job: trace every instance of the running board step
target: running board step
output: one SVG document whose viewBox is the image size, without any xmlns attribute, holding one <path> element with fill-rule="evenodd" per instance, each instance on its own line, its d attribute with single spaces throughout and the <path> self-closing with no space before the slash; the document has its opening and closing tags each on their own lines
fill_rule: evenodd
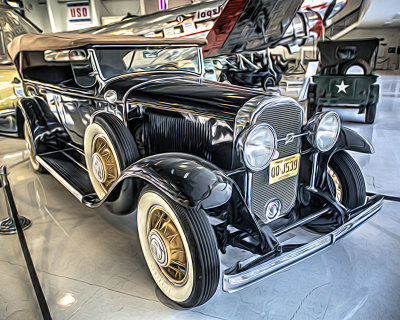
<svg viewBox="0 0 400 320">
<path fill-rule="evenodd" d="M 86 170 L 85 170 L 61 152 L 38 156 L 36 158 L 39 163 L 55 178 L 65 187 L 77 198 L 82 201 L 83 197 L 96 193 L 93 188 L 88 174 Z"/>
</svg>

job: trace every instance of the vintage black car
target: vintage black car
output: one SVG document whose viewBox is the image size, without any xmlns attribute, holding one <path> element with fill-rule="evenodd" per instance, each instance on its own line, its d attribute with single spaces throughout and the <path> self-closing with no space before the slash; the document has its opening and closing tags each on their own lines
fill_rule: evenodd
<svg viewBox="0 0 400 320">
<path fill-rule="evenodd" d="M 322 110 L 323 107 L 338 107 L 359 109 L 359 113 L 365 113 L 365 123 L 372 124 L 375 120 L 379 98 L 379 84 L 376 84 L 377 77 L 374 73 L 375 69 L 379 46 L 379 39 L 364 39 L 362 40 L 348 40 L 319 42 L 318 47 L 321 55 L 320 70 L 318 74 L 313 77 L 313 82 L 309 88 L 309 101 L 307 113 L 309 117 Z"/>
<path fill-rule="evenodd" d="M 184 307 L 193 307 L 204 303 L 212 297 L 219 285 L 221 262 L 233 249 L 234 264 L 222 271 L 222 290 L 234 292 L 298 262 L 326 248 L 374 215 L 382 207 L 383 197 L 367 198 L 363 176 L 358 166 L 346 150 L 367 153 L 373 153 L 373 147 L 354 131 L 342 127 L 338 115 L 333 112 L 316 114 L 307 123 L 303 123 L 303 110 L 295 100 L 275 93 L 265 93 L 205 79 L 202 55 L 203 40 L 177 40 L 123 36 L 57 34 L 18 36 L 8 49 L 21 75 L 26 96 L 18 103 L 25 118 L 25 136 L 32 167 L 39 172 L 48 171 L 85 205 L 94 208 L 105 205 L 113 214 L 129 214 L 137 220 L 137 228 L 144 257 L 155 282 L 168 298 Z M 289 231 L 293 236 L 300 226 L 309 232 L 308 242 L 287 236 Z"/>
</svg>

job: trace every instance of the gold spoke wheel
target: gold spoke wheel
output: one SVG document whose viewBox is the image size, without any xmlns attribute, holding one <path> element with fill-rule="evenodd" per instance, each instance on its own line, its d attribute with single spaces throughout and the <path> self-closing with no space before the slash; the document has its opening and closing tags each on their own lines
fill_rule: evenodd
<svg viewBox="0 0 400 320">
<path fill-rule="evenodd" d="M 186 281 L 188 274 L 188 261 L 184 245 L 180 234 L 172 219 L 162 207 L 158 206 L 154 206 L 150 210 L 147 223 L 147 234 L 151 253 L 158 266 L 168 280 L 175 285 L 182 285 Z"/>
<path fill-rule="evenodd" d="M 120 173 L 115 153 L 104 136 L 102 135 L 98 135 L 93 139 L 92 152 L 92 162 L 93 172 L 95 177 L 101 186 L 104 191 L 107 192 L 112 184 L 118 177 Z"/>
<path fill-rule="evenodd" d="M 335 190 L 335 197 L 338 202 L 342 202 L 343 198 L 343 190 L 342 185 L 339 179 L 337 174 L 332 168 L 328 167 L 328 173 L 330 177 L 331 177 L 334 184 Z"/>
</svg>

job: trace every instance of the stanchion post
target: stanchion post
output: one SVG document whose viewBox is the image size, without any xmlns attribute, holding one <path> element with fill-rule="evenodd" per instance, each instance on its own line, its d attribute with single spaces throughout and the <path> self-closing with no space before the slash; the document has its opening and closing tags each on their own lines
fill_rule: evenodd
<svg viewBox="0 0 400 320">
<path fill-rule="evenodd" d="M 7 212 L 7 218 L 0 221 L 0 235 L 9 234 L 14 234 L 17 232 L 14 220 L 12 216 L 12 210 L 16 210 L 15 204 L 7 177 L 7 171 L 5 166 L 0 166 L 0 187 L 3 189 L 6 200 Z M 19 217 L 20 225 L 24 231 L 32 225 L 32 221 L 22 216 L 18 216 Z"/>
</svg>

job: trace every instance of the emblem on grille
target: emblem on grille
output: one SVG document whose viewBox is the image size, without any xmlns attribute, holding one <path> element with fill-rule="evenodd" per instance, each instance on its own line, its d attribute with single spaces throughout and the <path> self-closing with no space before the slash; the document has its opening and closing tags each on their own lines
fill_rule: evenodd
<svg viewBox="0 0 400 320">
<path fill-rule="evenodd" d="M 283 138 L 276 140 L 279 142 L 283 142 L 281 141 L 285 142 L 285 146 L 286 145 L 292 142 L 297 138 L 307 134 L 308 133 L 302 133 L 298 134 L 292 133 L 288 133 L 285 138 Z"/>
<path fill-rule="evenodd" d="M 278 199 L 273 199 L 268 202 L 265 207 L 265 215 L 268 220 L 272 220 L 279 216 L 281 211 L 282 204 L 281 203 Z"/>
</svg>

